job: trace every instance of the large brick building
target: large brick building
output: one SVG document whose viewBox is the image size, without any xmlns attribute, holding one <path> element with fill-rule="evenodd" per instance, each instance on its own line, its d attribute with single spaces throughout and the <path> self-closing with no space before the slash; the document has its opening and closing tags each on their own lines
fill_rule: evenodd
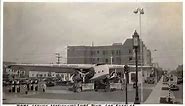
<svg viewBox="0 0 185 106">
<path fill-rule="evenodd" d="M 100 63 L 111 64 L 117 64 L 122 65 L 127 64 L 131 65 L 135 64 L 135 55 L 133 50 L 133 46 L 132 39 L 126 39 L 126 40 L 123 44 L 121 43 L 115 43 L 111 45 L 107 46 L 72 46 L 68 46 L 67 53 L 67 64 L 96 64 Z M 143 64 L 146 65 L 151 65 L 151 53 L 149 49 L 143 44 Z M 141 55 L 139 55 L 138 58 L 139 60 L 138 62 L 140 65 L 141 61 Z"/>
</svg>

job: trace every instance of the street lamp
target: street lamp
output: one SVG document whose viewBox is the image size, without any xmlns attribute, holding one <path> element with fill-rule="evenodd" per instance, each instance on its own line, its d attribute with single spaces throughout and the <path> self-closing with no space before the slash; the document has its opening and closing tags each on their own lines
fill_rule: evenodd
<svg viewBox="0 0 185 106">
<path fill-rule="evenodd" d="M 140 43 L 138 32 L 137 34 L 136 29 L 133 36 L 132 35 L 133 39 L 133 47 L 135 51 L 135 57 L 136 71 L 136 77 L 135 81 L 136 85 L 136 92 L 134 104 L 140 104 L 138 93 L 138 61 L 137 54 L 139 46 L 139 42 Z"/>
<path fill-rule="evenodd" d="M 143 102 L 143 76 L 144 76 L 143 72 L 143 68 L 142 67 L 144 62 L 143 61 L 143 45 L 141 41 L 140 44 L 140 48 L 141 62 L 141 70 L 142 76 L 141 89 L 141 102 Z M 136 10 L 134 10 L 134 13 L 137 14 L 138 12 L 139 16 L 139 25 L 140 33 L 139 34 L 141 39 L 141 31 L 142 33 L 141 28 L 141 15 L 145 14 L 144 13 L 144 9 L 142 8 L 136 8 Z"/>
<path fill-rule="evenodd" d="M 128 104 L 127 93 L 127 85 L 128 79 L 129 69 L 128 65 L 125 65 L 124 68 L 125 80 L 125 95 L 126 99 L 125 104 Z"/>
</svg>

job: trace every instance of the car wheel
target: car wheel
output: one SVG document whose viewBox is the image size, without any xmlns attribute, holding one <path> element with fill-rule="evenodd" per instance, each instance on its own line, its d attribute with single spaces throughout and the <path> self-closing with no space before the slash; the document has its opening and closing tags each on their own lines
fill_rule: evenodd
<svg viewBox="0 0 185 106">
<path fill-rule="evenodd" d="M 79 86 L 76 90 L 76 92 L 81 92 L 82 90 Z"/>
</svg>

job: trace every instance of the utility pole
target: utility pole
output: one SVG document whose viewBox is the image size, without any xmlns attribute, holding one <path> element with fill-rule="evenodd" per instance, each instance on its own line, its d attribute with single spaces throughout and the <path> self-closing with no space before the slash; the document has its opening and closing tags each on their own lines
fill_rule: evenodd
<svg viewBox="0 0 185 106">
<path fill-rule="evenodd" d="M 60 59 L 63 57 L 59 55 L 61 54 L 60 53 L 56 53 L 56 56 L 57 60 L 56 64 L 60 64 Z"/>
</svg>

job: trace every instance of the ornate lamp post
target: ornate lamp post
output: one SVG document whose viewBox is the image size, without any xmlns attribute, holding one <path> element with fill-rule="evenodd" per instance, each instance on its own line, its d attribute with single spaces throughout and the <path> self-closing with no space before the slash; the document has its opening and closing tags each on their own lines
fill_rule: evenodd
<svg viewBox="0 0 185 106">
<path fill-rule="evenodd" d="M 140 44 L 140 48 L 141 62 L 141 70 L 142 76 L 141 89 L 141 104 L 143 101 L 143 79 L 144 75 L 143 72 L 143 68 L 142 68 L 144 63 L 143 60 L 144 62 L 143 57 L 143 45 L 141 41 Z M 142 33 L 141 28 L 141 15 L 145 14 L 144 13 L 144 9 L 142 8 L 136 8 L 134 11 L 135 14 L 139 14 L 139 25 L 140 33 L 139 34 L 141 39 L 141 31 Z"/>
<path fill-rule="evenodd" d="M 135 81 L 136 85 L 136 92 L 134 104 L 140 104 L 138 93 L 138 61 L 137 54 L 139 46 L 139 42 L 140 43 L 138 32 L 137 34 L 136 29 L 133 36 L 132 35 L 133 39 L 133 47 L 135 50 L 135 57 L 136 71 L 136 81 L 135 79 L 136 83 Z"/>
<path fill-rule="evenodd" d="M 128 104 L 127 93 L 127 85 L 128 79 L 129 69 L 128 65 L 125 65 L 124 68 L 125 80 L 125 95 L 126 99 L 125 104 Z"/>
</svg>

